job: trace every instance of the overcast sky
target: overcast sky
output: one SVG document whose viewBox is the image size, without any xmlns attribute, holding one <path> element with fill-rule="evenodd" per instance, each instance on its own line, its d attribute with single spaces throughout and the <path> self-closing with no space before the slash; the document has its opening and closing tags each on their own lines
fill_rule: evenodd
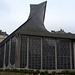
<svg viewBox="0 0 75 75">
<path fill-rule="evenodd" d="M 47 4 L 46 11 L 45 20 L 44 24 L 46 28 L 50 31 L 53 30 L 57 31 L 61 29 L 63 29 L 67 32 L 70 32 L 75 34 L 75 0 L 47 0 Z M 10 34 L 15 30 L 27 20 L 29 16 L 30 10 L 30 4 L 38 4 L 46 0 L 0 0 L 0 30 L 4 31 L 5 33 L 5 31 L 9 34 Z"/>
</svg>

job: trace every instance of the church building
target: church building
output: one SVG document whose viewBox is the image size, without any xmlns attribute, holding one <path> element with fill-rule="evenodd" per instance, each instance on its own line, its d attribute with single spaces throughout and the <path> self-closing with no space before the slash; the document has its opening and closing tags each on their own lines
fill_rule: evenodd
<svg viewBox="0 0 75 75">
<path fill-rule="evenodd" d="M 44 24 L 45 14 L 46 6 L 47 2 L 45 0 L 45 2 L 38 4 L 31 4 L 30 7 L 30 14 L 28 20 L 24 23 L 17 29 L 12 33 L 5 39 L 0 43 L 0 68 L 14 68 L 31 69 L 48 70 L 57 70 L 61 69 L 59 70 L 68 69 L 75 69 L 75 34 L 67 33 L 66 33 L 62 30 L 58 32 L 52 31 L 53 32 L 49 32 L 45 27 Z"/>
</svg>

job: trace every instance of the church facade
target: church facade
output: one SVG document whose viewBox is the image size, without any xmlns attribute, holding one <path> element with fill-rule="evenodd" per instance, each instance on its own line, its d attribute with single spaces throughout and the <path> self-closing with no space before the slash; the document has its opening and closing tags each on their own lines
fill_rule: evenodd
<svg viewBox="0 0 75 75">
<path fill-rule="evenodd" d="M 11 34 L 4 40 L 0 43 L 0 68 L 14 68 L 31 69 L 35 69 L 46 70 L 50 70 L 67 69 L 75 69 L 75 34 L 67 33 L 60 33 L 50 32 L 45 28 L 44 23 L 45 13 L 46 7 L 46 3 L 48 2 L 43 2 L 43 3 L 35 5 L 30 5 L 30 14 L 28 20 L 23 24 L 16 30 Z"/>
</svg>

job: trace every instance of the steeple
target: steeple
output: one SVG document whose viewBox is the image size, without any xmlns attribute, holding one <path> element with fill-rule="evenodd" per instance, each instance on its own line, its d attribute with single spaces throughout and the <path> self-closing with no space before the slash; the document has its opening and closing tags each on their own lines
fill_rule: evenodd
<svg viewBox="0 0 75 75">
<path fill-rule="evenodd" d="M 44 25 L 45 12 L 46 8 L 47 1 L 44 2 L 39 4 L 33 5 L 35 4 L 31 4 L 30 7 L 30 14 L 28 20 L 20 27 L 19 28 L 17 31 L 17 33 L 22 34 L 35 35 L 44 35 L 42 34 L 46 35 L 50 33 L 46 30 L 46 29 Z"/>
<path fill-rule="evenodd" d="M 46 1 L 42 3 L 37 5 L 31 4 L 30 7 L 30 12 L 29 19 L 35 16 L 39 17 L 41 21 L 43 21 L 44 23 L 45 13 L 47 1 Z"/>
</svg>

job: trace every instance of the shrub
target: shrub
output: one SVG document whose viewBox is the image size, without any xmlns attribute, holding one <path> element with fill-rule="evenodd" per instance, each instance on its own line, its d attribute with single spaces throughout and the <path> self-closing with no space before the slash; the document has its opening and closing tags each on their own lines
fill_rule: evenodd
<svg viewBox="0 0 75 75">
<path fill-rule="evenodd" d="M 39 72 L 41 71 L 37 70 L 33 72 L 35 73 L 33 74 L 36 74 L 41 73 Z"/>
<path fill-rule="evenodd" d="M 70 74 L 71 72 L 67 70 L 59 72 L 62 74 Z"/>
<path fill-rule="evenodd" d="M 25 71 L 22 69 L 19 70 L 21 74 L 22 73 Z"/>
<path fill-rule="evenodd" d="M 40 72 L 41 75 L 48 75 L 48 71 L 43 71 L 45 72 Z"/>
<path fill-rule="evenodd" d="M 29 75 L 30 74 L 34 73 L 34 70 L 28 70 Z"/>
<path fill-rule="evenodd" d="M 5 69 L 2 71 L 6 72 L 10 72 L 10 69 Z"/>
<path fill-rule="evenodd" d="M 52 74 L 57 74 L 57 72 L 55 71 L 53 71 Z"/>
<path fill-rule="evenodd" d="M 73 71 L 69 73 L 72 75 L 75 75 L 75 71 Z"/>
<path fill-rule="evenodd" d="M 40 75 L 45 75 L 44 72 L 40 72 Z"/>
<path fill-rule="evenodd" d="M 44 75 L 48 75 L 48 71 L 43 72 L 46 74 Z"/>
<path fill-rule="evenodd" d="M 2 70 L 4 69 L 0 69 L 0 72 L 4 71 Z"/>
<path fill-rule="evenodd" d="M 10 72 L 20 72 L 20 70 L 18 69 L 10 69 Z"/>
<path fill-rule="evenodd" d="M 27 74 L 28 72 L 29 71 L 25 69 L 21 69 L 20 72 Z"/>
</svg>

